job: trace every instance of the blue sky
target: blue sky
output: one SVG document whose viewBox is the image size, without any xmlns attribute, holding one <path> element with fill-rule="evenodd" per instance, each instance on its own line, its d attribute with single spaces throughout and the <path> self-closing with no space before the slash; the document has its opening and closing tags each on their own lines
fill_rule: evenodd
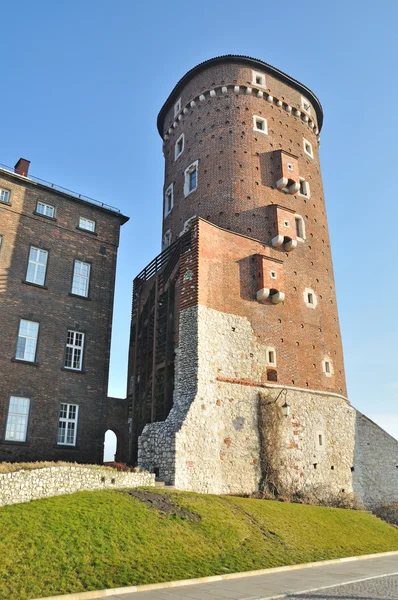
<svg viewBox="0 0 398 600">
<path fill-rule="evenodd" d="M 110 385 L 109 394 L 124 397 L 125 389 L 132 279 L 160 250 L 163 161 L 160 138 L 156 130 L 156 117 L 161 106 L 178 79 L 197 63 L 222 53 L 244 54 L 262 59 L 303 82 L 317 94 L 324 106 L 325 120 L 321 138 L 321 160 L 329 222 L 349 395 L 352 404 L 398 436 L 397 302 L 398 288 L 395 230 L 398 222 L 396 171 L 396 141 L 398 130 L 397 35 L 398 5 L 396 1 L 341 0 L 300 3 L 290 0 L 280 2 L 203 0 L 195 5 L 176 0 L 172 4 L 154 0 L 71 0 L 63 3 L 50 0 L 1 0 L 1 140 L 0 163 L 12 166 L 20 156 L 30 159 L 32 174 L 120 208 L 131 220 L 122 229 L 118 266 Z"/>
</svg>

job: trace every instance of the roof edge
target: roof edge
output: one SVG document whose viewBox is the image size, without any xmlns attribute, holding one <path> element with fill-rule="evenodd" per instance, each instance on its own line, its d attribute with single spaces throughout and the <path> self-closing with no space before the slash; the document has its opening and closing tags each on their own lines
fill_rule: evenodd
<svg viewBox="0 0 398 600">
<path fill-rule="evenodd" d="M 188 71 L 177 83 L 162 106 L 158 115 L 157 122 L 158 131 L 163 140 L 163 126 L 165 117 L 170 105 L 176 98 L 179 94 L 181 89 L 197 74 L 214 65 L 224 63 L 240 63 L 250 65 L 258 69 L 261 69 L 273 75 L 294 88 L 301 93 L 305 94 L 313 102 L 317 117 L 319 130 L 320 132 L 323 124 L 323 111 L 321 103 L 315 94 L 306 86 L 273 66 L 258 59 L 243 55 L 235 55 L 229 54 L 213 58 L 200 63 Z"/>
</svg>

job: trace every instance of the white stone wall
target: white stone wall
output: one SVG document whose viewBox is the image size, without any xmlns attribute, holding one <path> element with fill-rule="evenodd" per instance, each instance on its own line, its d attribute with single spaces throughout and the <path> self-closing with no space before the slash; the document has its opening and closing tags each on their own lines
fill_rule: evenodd
<svg viewBox="0 0 398 600">
<path fill-rule="evenodd" d="M 85 490 L 91 491 L 104 489 L 133 488 L 141 486 L 154 486 L 155 475 L 145 472 L 138 473 L 124 472 L 119 472 L 115 470 L 74 466 L 55 466 L 32 470 L 23 470 L 10 473 L 0 474 L 0 506 L 19 503 L 28 502 L 32 500 L 67 494 Z"/>
<path fill-rule="evenodd" d="M 247 317 L 226 314 L 200 305 L 181 311 L 179 344 L 176 366 L 176 382 L 173 407 L 166 421 L 147 425 L 139 440 L 139 466 L 149 469 L 159 468 L 161 479 L 174 484 L 178 489 L 209 493 L 249 493 L 257 491 L 264 478 L 272 474 L 275 485 L 282 491 L 315 491 L 319 496 L 355 493 L 368 507 L 398 499 L 398 442 L 359 413 L 341 395 L 289 388 L 286 395 L 273 404 L 281 388 L 262 381 L 264 371 L 266 346 L 259 344 Z M 290 406 L 290 415 L 284 418 L 280 408 L 285 398 Z"/>
</svg>

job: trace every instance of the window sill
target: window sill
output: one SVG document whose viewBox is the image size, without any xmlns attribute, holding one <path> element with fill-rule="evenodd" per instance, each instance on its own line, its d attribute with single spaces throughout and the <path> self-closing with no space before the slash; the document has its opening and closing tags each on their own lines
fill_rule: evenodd
<svg viewBox="0 0 398 600">
<path fill-rule="evenodd" d="M 96 236 L 98 236 L 98 233 L 95 231 L 91 231 L 87 229 L 77 226 L 76 229 L 83 232 Z"/>
<path fill-rule="evenodd" d="M 60 449 L 70 450 L 79 451 L 80 449 L 79 447 L 75 445 L 59 444 L 54 444 L 53 448 Z"/>
<path fill-rule="evenodd" d="M 0 206 L 7 206 L 11 207 L 12 205 L 12 203 L 8 202 L 0 201 Z"/>
<path fill-rule="evenodd" d="M 26 280 L 22 280 L 22 283 L 27 285 L 42 289 L 47 290 L 48 290 L 48 287 L 43 285 L 34 283 L 35 282 L 30 282 Z"/>
<path fill-rule="evenodd" d="M 56 222 L 58 220 L 54 217 L 51 217 L 47 215 L 45 215 L 36 211 L 33 211 L 33 213 L 35 216 L 39 216 L 52 221 Z"/>
<path fill-rule="evenodd" d="M 34 361 L 29 361 L 22 359 L 18 359 L 14 357 L 14 358 L 11 359 L 11 362 L 13 362 L 27 365 L 31 365 L 37 367 L 41 366 L 40 365 L 38 362 Z"/>
<path fill-rule="evenodd" d="M 59 370 L 71 373 L 83 375 L 86 374 L 86 370 L 81 370 L 73 369 L 65 367 L 61 367 L 61 369 Z"/>
<path fill-rule="evenodd" d="M 29 442 L 25 441 L 24 442 L 20 441 L 7 440 L 3 439 L 5 440 L 0 440 L 0 444 L 8 444 L 22 446 L 28 446 L 29 444 Z"/>
<path fill-rule="evenodd" d="M 91 301 L 92 299 L 92 298 L 84 296 L 78 295 L 80 294 L 75 294 L 71 292 L 69 292 L 68 295 L 72 297 L 77 298 L 88 301 Z"/>
</svg>

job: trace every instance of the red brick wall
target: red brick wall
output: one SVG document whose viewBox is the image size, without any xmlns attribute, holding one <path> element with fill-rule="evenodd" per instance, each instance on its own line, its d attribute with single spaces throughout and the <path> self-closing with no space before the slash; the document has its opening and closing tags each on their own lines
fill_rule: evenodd
<svg viewBox="0 0 398 600">
<path fill-rule="evenodd" d="M 42 188 L 26 181 L 1 173 L 0 186 L 11 190 L 10 205 L 0 203 L 0 234 L 4 235 L 0 258 L 0 300 L 2 319 L 2 332 L 0 338 L 0 460 L 17 460 L 58 459 L 101 462 L 107 389 L 116 258 L 121 220 L 118 216 Z M 9 395 L 20 395 L 32 398 L 28 430 L 28 441 L 24 444 L 11 444 L 4 441 Z M 20 318 L 40 322 L 36 360 L 37 365 L 14 362 Z M 56 446 L 59 408 L 61 402 L 79 404 L 79 420 L 76 448 Z M 84 373 L 63 370 L 66 337 L 68 329 L 85 331 Z M 45 289 L 22 283 L 25 278 L 30 244 L 49 251 Z M 74 258 L 91 263 L 89 299 L 70 296 Z M 56 207 L 55 220 L 33 214 L 39 199 Z M 96 221 L 96 235 L 78 229 L 79 215 Z"/>
</svg>

